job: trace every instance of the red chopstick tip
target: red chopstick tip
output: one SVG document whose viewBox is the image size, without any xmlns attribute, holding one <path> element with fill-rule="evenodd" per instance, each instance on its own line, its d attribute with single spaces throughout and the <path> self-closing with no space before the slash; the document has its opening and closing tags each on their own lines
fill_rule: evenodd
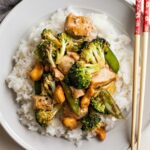
<svg viewBox="0 0 150 150">
<path fill-rule="evenodd" d="M 143 32 L 149 32 L 149 14 L 150 4 L 150 0 L 144 0 L 144 10 L 143 23 Z"/>
<path fill-rule="evenodd" d="M 136 12 L 135 17 L 135 33 L 136 35 L 141 33 L 141 5 L 142 1 L 140 0 L 136 0 L 136 5 L 135 12 L 136 10 L 135 14 Z"/>
</svg>

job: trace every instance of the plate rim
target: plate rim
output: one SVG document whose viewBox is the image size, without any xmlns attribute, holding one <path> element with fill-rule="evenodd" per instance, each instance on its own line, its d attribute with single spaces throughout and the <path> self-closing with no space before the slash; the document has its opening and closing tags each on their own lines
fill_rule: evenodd
<svg viewBox="0 0 150 150">
<path fill-rule="evenodd" d="M 35 148 L 33 147 L 22 139 L 16 134 L 15 133 L 10 127 L 3 117 L 2 113 L 1 115 L 1 110 L 0 112 L 0 124 L 1 126 L 13 141 L 14 141 L 23 148 L 29 150 L 35 150 Z M 3 29 L 3 25 L 4 27 L 7 22 L 7 20 L 8 22 L 10 17 L 11 19 L 12 14 L 15 13 L 16 9 L 20 7 L 22 6 L 20 5 L 24 5 L 25 2 L 31 2 L 29 1 L 20 1 L 7 15 L 3 20 L 0 25 L 0 35 Z M 126 6 L 133 11 L 134 11 L 134 3 L 130 2 L 126 0 L 118 0 L 121 2 L 128 5 Z"/>
</svg>

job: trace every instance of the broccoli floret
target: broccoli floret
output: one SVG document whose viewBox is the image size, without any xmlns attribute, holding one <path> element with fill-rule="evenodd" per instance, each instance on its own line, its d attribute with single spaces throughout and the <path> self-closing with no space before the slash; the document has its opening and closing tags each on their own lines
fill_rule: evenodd
<svg viewBox="0 0 150 150">
<path fill-rule="evenodd" d="M 70 36 L 69 36 L 65 33 L 59 33 L 61 34 L 57 34 L 59 35 L 57 36 L 61 44 L 61 45 L 60 49 L 58 49 L 56 57 L 56 64 L 60 64 L 59 63 L 61 59 L 64 55 L 64 53 L 65 55 L 67 44 L 68 46 L 71 41 L 72 40 Z"/>
<path fill-rule="evenodd" d="M 49 73 L 45 74 L 43 76 L 42 86 L 41 91 L 41 95 L 48 95 L 52 96 L 56 86 L 55 85 L 55 81 L 53 79 L 51 74 Z"/>
<path fill-rule="evenodd" d="M 105 58 L 106 61 L 112 70 L 116 73 L 118 72 L 119 68 L 119 62 L 117 58 L 110 48 L 110 44 L 107 42 L 109 41 L 107 41 L 103 38 L 97 38 L 97 39 L 99 42 L 101 48 L 103 49 Z"/>
<path fill-rule="evenodd" d="M 81 61 L 77 61 L 76 63 L 72 65 L 71 69 L 70 69 L 68 74 L 67 77 L 70 85 L 74 86 L 76 88 L 81 89 L 85 89 L 89 87 L 92 77 L 92 74 L 96 73 L 100 70 L 100 66 L 97 64 L 86 64 L 85 62 Z"/>
<path fill-rule="evenodd" d="M 81 54 L 81 58 L 85 60 L 86 62 L 91 63 L 99 63 L 102 67 L 105 63 L 105 59 L 106 61 L 112 70 L 116 73 L 118 72 L 119 68 L 119 63 L 117 58 L 111 50 L 110 48 L 110 44 L 103 38 L 97 38 L 93 40 L 85 46 L 82 50 Z"/>
<path fill-rule="evenodd" d="M 36 120 L 39 124 L 40 125 L 43 127 L 47 127 L 50 122 L 52 118 L 51 115 L 52 117 L 51 111 L 42 110 L 39 110 L 35 111 L 35 116 Z"/>
<path fill-rule="evenodd" d="M 105 113 L 105 105 L 101 99 L 99 98 L 101 97 L 92 97 L 91 100 L 91 106 L 97 111 L 101 113 Z"/>
<path fill-rule="evenodd" d="M 54 56 L 56 52 L 56 50 L 52 42 L 48 40 L 42 40 L 40 44 L 38 45 L 37 46 L 37 50 L 36 48 L 35 54 L 38 56 L 39 60 L 45 63 L 49 63 L 53 69 L 54 67 L 55 69 L 56 65 L 54 60 Z"/>
<path fill-rule="evenodd" d="M 97 39 L 92 40 L 89 44 L 88 42 L 82 50 L 81 54 L 81 58 L 87 62 L 87 63 L 91 63 L 93 64 L 97 63 L 101 65 L 102 67 L 105 63 L 105 61 L 103 49 L 101 48 L 100 41 Z"/>
<path fill-rule="evenodd" d="M 108 49 L 109 50 L 110 45 L 108 41 L 107 41 L 103 38 L 101 38 L 97 37 L 94 41 L 98 42 L 98 43 L 100 46 L 104 51 L 105 53 Z"/>
<path fill-rule="evenodd" d="M 120 108 L 119 107 L 113 98 L 107 90 L 102 88 L 99 88 L 95 93 L 95 95 L 91 98 L 95 100 L 93 101 L 97 103 L 96 104 L 92 103 L 92 99 L 91 102 L 91 104 L 95 110 L 98 110 L 96 111 L 100 112 L 98 108 L 100 107 L 98 105 L 104 104 L 105 106 L 105 112 L 103 113 L 110 114 L 115 117 L 119 119 L 123 119 L 124 118 Z"/>
<path fill-rule="evenodd" d="M 41 38 L 45 40 L 45 39 L 50 41 L 54 43 L 55 46 L 60 47 L 61 47 L 61 44 L 57 38 L 55 37 L 50 29 L 44 29 L 41 34 Z"/>
<path fill-rule="evenodd" d="M 76 39 L 72 38 L 71 39 L 69 43 L 66 48 L 67 51 L 71 51 L 80 52 L 81 49 L 85 46 L 86 42 L 84 38 L 80 39 Z"/>
<path fill-rule="evenodd" d="M 66 51 L 79 51 L 79 50 L 84 42 L 84 41 L 83 39 L 77 40 L 74 39 L 67 34 L 65 33 L 59 33 L 57 37 L 61 44 L 60 50 L 59 48 L 56 55 L 56 64 L 60 64 L 59 63 L 61 59 L 64 55 Z"/>
<path fill-rule="evenodd" d="M 81 130 L 82 129 L 84 131 L 90 131 L 98 127 L 99 124 L 101 120 L 99 116 L 95 113 L 93 114 L 89 114 L 86 116 L 81 120 L 82 126 Z"/>
<path fill-rule="evenodd" d="M 37 46 L 35 52 L 36 55 L 40 61 L 47 60 L 47 54 L 46 49 L 49 49 L 49 47 L 51 43 L 49 40 L 42 40 Z"/>
<path fill-rule="evenodd" d="M 47 127 L 48 126 L 50 122 L 58 112 L 61 108 L 63 106 L 60 104 L 56 105 L 51 109 L 53 110 L 42 110 L 40 109 L 35 111 L 35 116 L 36 120 L 39 124 L 40 125 L 43 127 Z"/>
</svg>

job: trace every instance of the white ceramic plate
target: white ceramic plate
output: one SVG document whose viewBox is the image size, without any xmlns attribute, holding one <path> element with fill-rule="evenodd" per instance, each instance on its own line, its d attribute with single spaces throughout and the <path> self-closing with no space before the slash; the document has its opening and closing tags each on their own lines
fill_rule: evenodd
<svg viewBox="0 0 150 150">
<path fill-rule="evenodd" d="M 119 26 L 119 28 L 125 30 L 129 34 L 131 38 L 133 37 L 134 21 L 134 13 L 131 6 L 122 0 L 65 0 L 28 0 L 24 1 L 17 5 L 5 19 L 1 25 L 0 30 L 0 119 L 1 123 L 4 128 L 12 138 L 22 146 L 27 149 L 32 150 L 45 150 L 49 149 L 62 150 L 96 150 L 100 149 L 107 150 L 127 150 L 129 146 L 130 136 L 130 118 L 124 121 L 122 121 L 111 131 L 107 135 L 107 139 L 102 143 L 94 139 L 89 142 L 85 140 L 81 147 L 77 148 L 71 143 L 70 143 L 65 140 L 53 137 L 45 137 L 37 133 L 32 132 L 28 130 L 23 126 L 19 123 L 18 118 L 16 111 L 17 106 L 13 100 L 15 98 L 12 93 L 7 87 L 5 81 L 6 78 L 12 68 L 12 57 L 15 53 L 17 46 L 19 43 L 21 38 L 27 35 L 27 32 L 29 32 L 30 28 L 39 22 L 46 17 L 51 13 L 60 8 L 64 8 L 71 5 L 76 7 L 78 9 L 85 11 L 100 11 L 105 13 L 116 20 L 116 21 Z M 150 111 L 149 107 L 150 105 L 149 96 L 150 98 L 150 92 L 147 90 L 150 89 L 150 79 L 149 81 L 150 73 L 150 68 L 148 67 L 146 91 L 145 107 L 144 112 L 144 128 L 149 121 Z M 150 52 L 147 57 L 150 58 Z M 150 59 L 148 59 L 148 64 L 150 63 Z"/>
</svg>

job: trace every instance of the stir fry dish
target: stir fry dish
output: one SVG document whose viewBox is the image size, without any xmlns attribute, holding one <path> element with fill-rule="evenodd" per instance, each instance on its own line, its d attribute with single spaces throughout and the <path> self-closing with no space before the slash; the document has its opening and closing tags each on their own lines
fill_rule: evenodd
<svg viewBox="0 0 150 150">
<path fill-rule="evenodd" d="M 119 107 L 113 97 L 113 96 L 116 91 L 116 86 L 117 74 L 119 70 L 119 63 L 117 58 L 111 49 L 109 42 L 102 37 L 91 38 L 90 34 L 94 28 L 91 21 L 86 16 L 76 16 L 71 14 L 66 17 L 64 32 L 55 35 L 52 30 L 45 28 L 41 34 L 41 39 L 34 52 L 36 60 L 36 62 L 29 74 L 30 78 L 34 83 L 34 89 L 35 93 L 32 97 L 34 103 L 33 107 L 35 114 L 35 118 L 37 122 L 41 127 L 46 128 L 57 115 L 66 129 L 73 130 L 80 127 L 83 132 L 90 132 L 95 133 L 100 140 L 104 140 L 106 136 L 106 128 L 107 124 L 102 120 L 102 116 L 109 116 L 114 117 L 117 119 L 123 119 L 124 117 Z"/>
</svg>

